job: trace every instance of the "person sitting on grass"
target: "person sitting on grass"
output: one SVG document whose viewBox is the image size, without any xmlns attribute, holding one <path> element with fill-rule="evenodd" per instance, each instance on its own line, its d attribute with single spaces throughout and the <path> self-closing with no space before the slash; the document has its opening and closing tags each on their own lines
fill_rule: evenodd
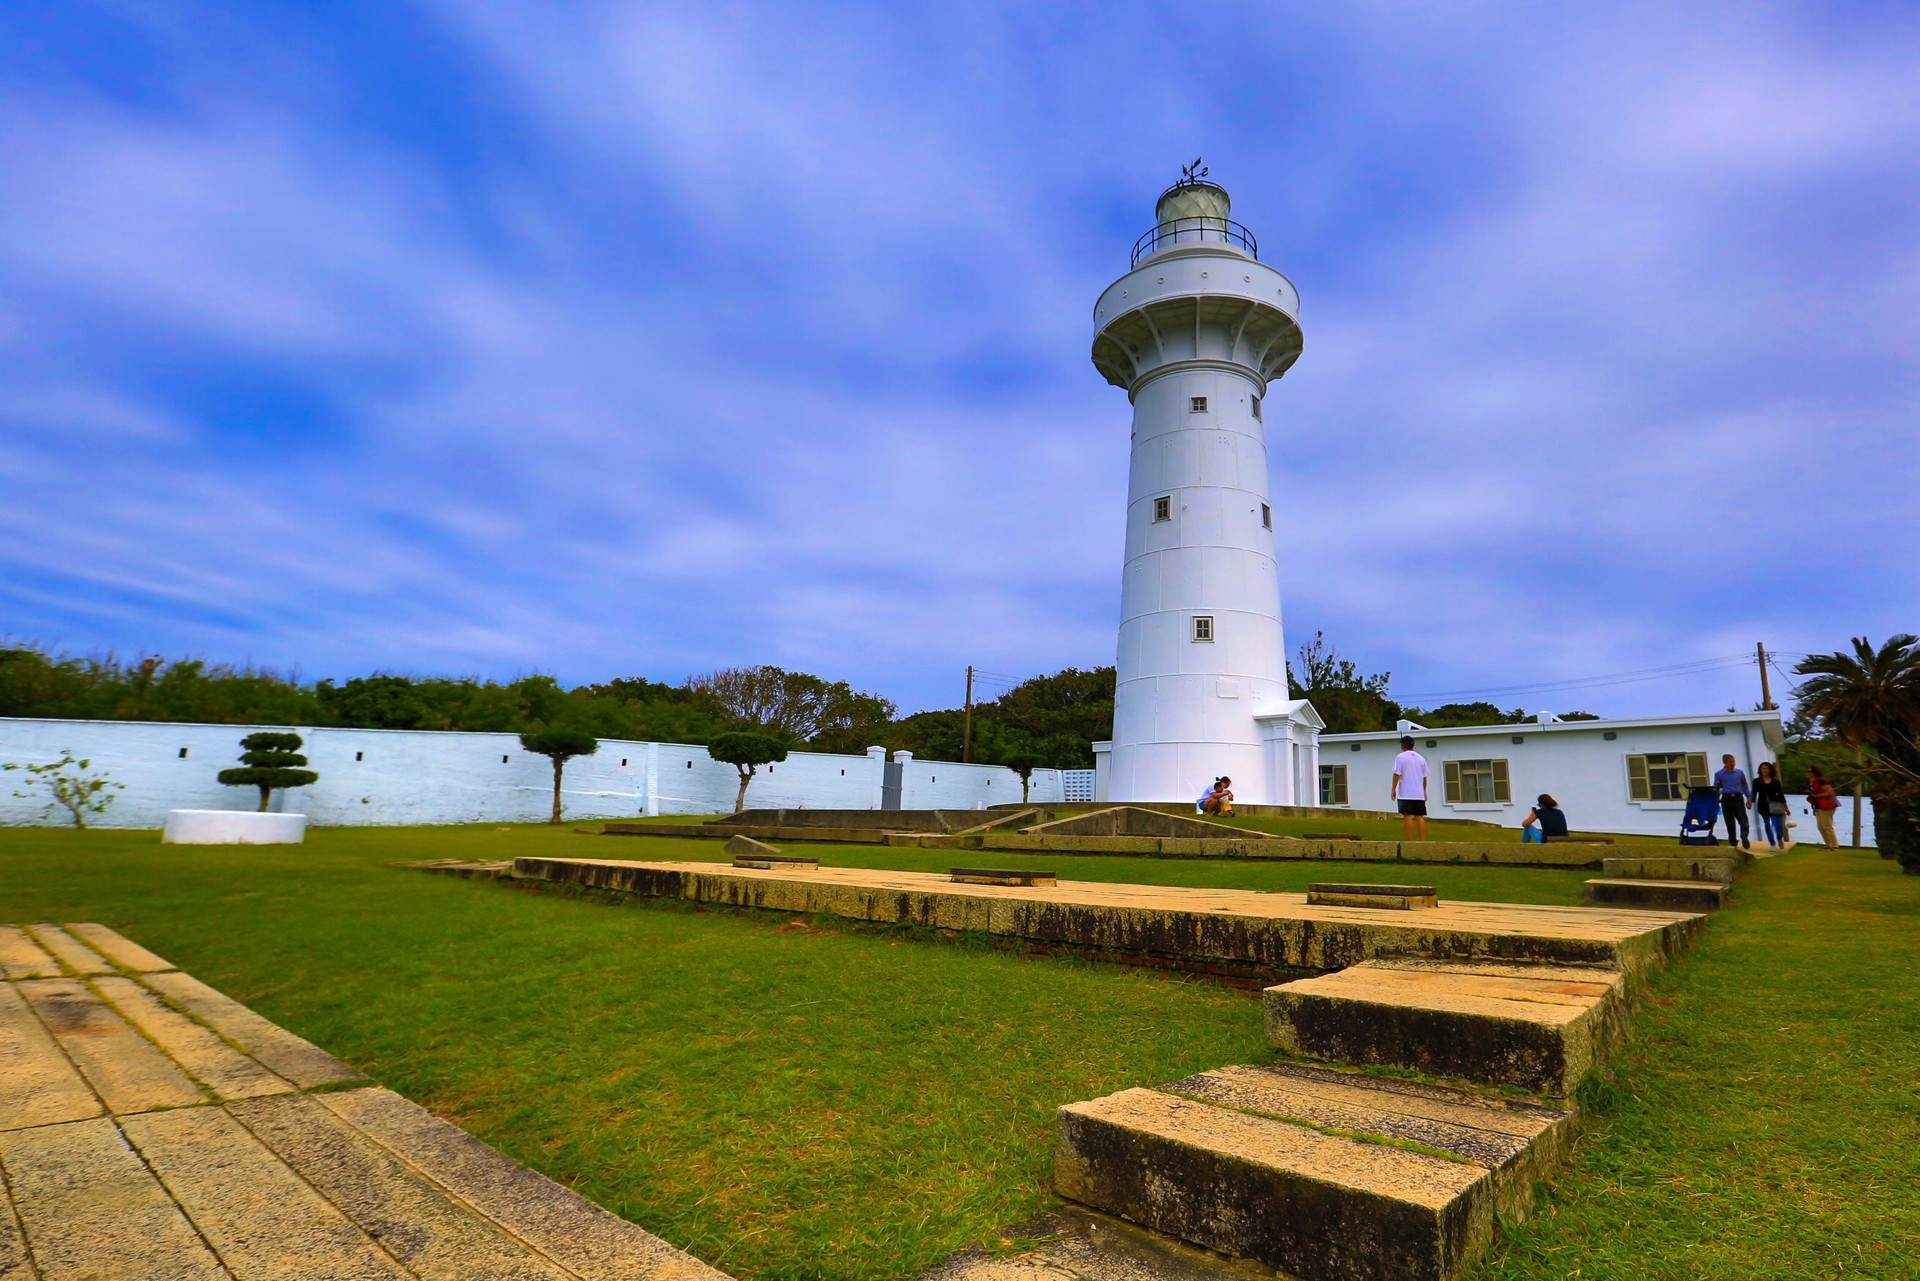
<svg viewBox="0 0 1920 1281">
<path fill-rule="evenodd" d="M 1206 815 L 1221 817 L 1232 816 L 1233 812 L 1232 802 L 1231 779 L 1223 775 L 1217 780 L 1207 797 L 1203 800 L 1202 809 Z"/>
<path fill-rule="evenodd" d="M 1536 805 L 1522 823 L 1523 843 L 1543 843 L 1553 839 L 1564 840 L 1568 835 L 1568 824 L 1565 816 L 1551 795 L 1542 793 L 1537 798 Z"/>
</svg>

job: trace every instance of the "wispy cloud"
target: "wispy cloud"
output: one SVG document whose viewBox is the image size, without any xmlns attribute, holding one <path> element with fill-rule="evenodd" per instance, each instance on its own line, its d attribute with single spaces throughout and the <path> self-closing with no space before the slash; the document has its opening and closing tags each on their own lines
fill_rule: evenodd
<svg viewBox="0 0 1920 1281">
<path fill-rule="evenodd" d="M 5 630 L 82 648 L 185 650 L 331 674 L 376 668 L 677 677 L 723 662 L 779 661 L 861 681 L 912 705 L 947 702 L 967 661 L 1015 672 L 1111 661 L 1128 409 L 1088 366 L 1089 312 L 1176 162 L 1204 151 L 1273 259 L 1306 293 L 1307 355 L 1268 403 L 1288 629 L 1320 628 L 1408 691 L 1552 680 L 1738 650 L 1757 637 L 1801 651 L 1905 625 L 1920 582 L 1909 553 L 1920 473 L 1912 316 L 1920 299 L 1915 30 L 1882 16 L 1744 9 L 1575 13 L 1224 10 L 1183 32 L 1160 11 L 500 5 L 390 8 L 377 23 L 224 9 L 219 18 L 0 18 L 0 166 L 0 601 Z M 1751 700 L 1739 676 L 1596 692 L 1607 710 L 1676 709 Z"/>
</svg>

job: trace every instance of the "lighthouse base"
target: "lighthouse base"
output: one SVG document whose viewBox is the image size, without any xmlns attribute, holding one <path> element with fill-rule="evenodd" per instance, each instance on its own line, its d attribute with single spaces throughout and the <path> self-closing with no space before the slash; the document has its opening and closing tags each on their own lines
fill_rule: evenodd
<svg viewBox="0 0 1920 1281">
<path fill-rule="evenodd" d="M 1315 806 L 1319 803 L 1319 735 L 1325 724 L 1307 700 L 1290 700 L 1253 713 L 1247 739 L 1229 742 L 1215 741 L 1094 742 L 1097 800 L 1119 803 L 1154 802 L 1194 802 L 1222 775 L 1230 777 L 1236 804 Z"/>
</svg>

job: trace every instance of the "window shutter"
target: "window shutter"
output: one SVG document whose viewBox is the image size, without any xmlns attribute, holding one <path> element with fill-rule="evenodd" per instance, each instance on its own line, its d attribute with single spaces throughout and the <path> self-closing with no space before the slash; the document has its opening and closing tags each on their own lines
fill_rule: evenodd
<svg viewBox="0 0 1920 1281">
<path fill-rule="evenodd" d="M 1511 799 L 1508 768 L 1508 760 L 1495 758 L 1492 762 L 1492 773 L 1494 793 L 1494 800 L 1499 803 L 1509 803 Z"/>
<path fill-rule="evenodd" d="M 1343 805 L 1348 803 L 1347 767 L 1343 765 L 1333 767 L 1333 781 L 1334 803 Z"/>
<path fill-rule="evenodd" d="M 1444 779 L 1445 799 L 1448 804 L 1460 804 L 1461 782 L 1459 762 L 1450 760 L 1444 763 Z"/>
<path fill-rule="evenodd" d="M 1706 786 L 1709 781 L 1706 753 L 1688 753 L 1686 759 L 1689 786 Z"/>
<path fill-rule="evenodd" d="M 1645 801 L 1650 799 L 1647 759 L 1645 755 L 1629 755 L 1627 759 L 1631 800 Z"/>
</svg>

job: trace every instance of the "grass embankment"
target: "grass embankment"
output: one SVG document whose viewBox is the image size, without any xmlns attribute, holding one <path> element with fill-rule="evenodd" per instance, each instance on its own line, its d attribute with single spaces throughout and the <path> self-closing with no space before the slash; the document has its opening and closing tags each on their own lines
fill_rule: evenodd
<svg viewBox="0 0 1920 1281">
<path fill-rule="evenodd" d="M 949 1252 L 1046 1207 L 1053 1109 L 1060 1103 L 1264 1056 L 1258 1003 L 1246 994 L 1156 974 L 912 939 L 853 927 L 531 892 L 389 869 L 386 860 L 538 852 L 605 853 L 670 843 L 493 826 L 444 829 L 331 829 L 290 850 L 161 847 L 152 833 L 0 830 L 0 921 L 100 919 L 536 1167 L 742 1278 L 909 1278 Z M 1914 1046 L 1920 1038 L 1920 882 L 1868 854 L 1808 852 L 1760 863 L 1641 1015 L 1621 1072 L 1540 1214 L 1511 1233 L 1475 1279 L 1909 1277 L 1920 1221 Z M 1140 859 L 1058 859 L 1063 875 L 1320 877 L 1334 866 L 1190 864 Z M 1432 868 L 1442 873 L 1544 884 L 1579 873 Z M 1392 866 L 1339 865 L 1339 876 L 1398 873 Z M 944 853 L 847 847 L 845 852 L 906 856 Z"/>
</svg>

